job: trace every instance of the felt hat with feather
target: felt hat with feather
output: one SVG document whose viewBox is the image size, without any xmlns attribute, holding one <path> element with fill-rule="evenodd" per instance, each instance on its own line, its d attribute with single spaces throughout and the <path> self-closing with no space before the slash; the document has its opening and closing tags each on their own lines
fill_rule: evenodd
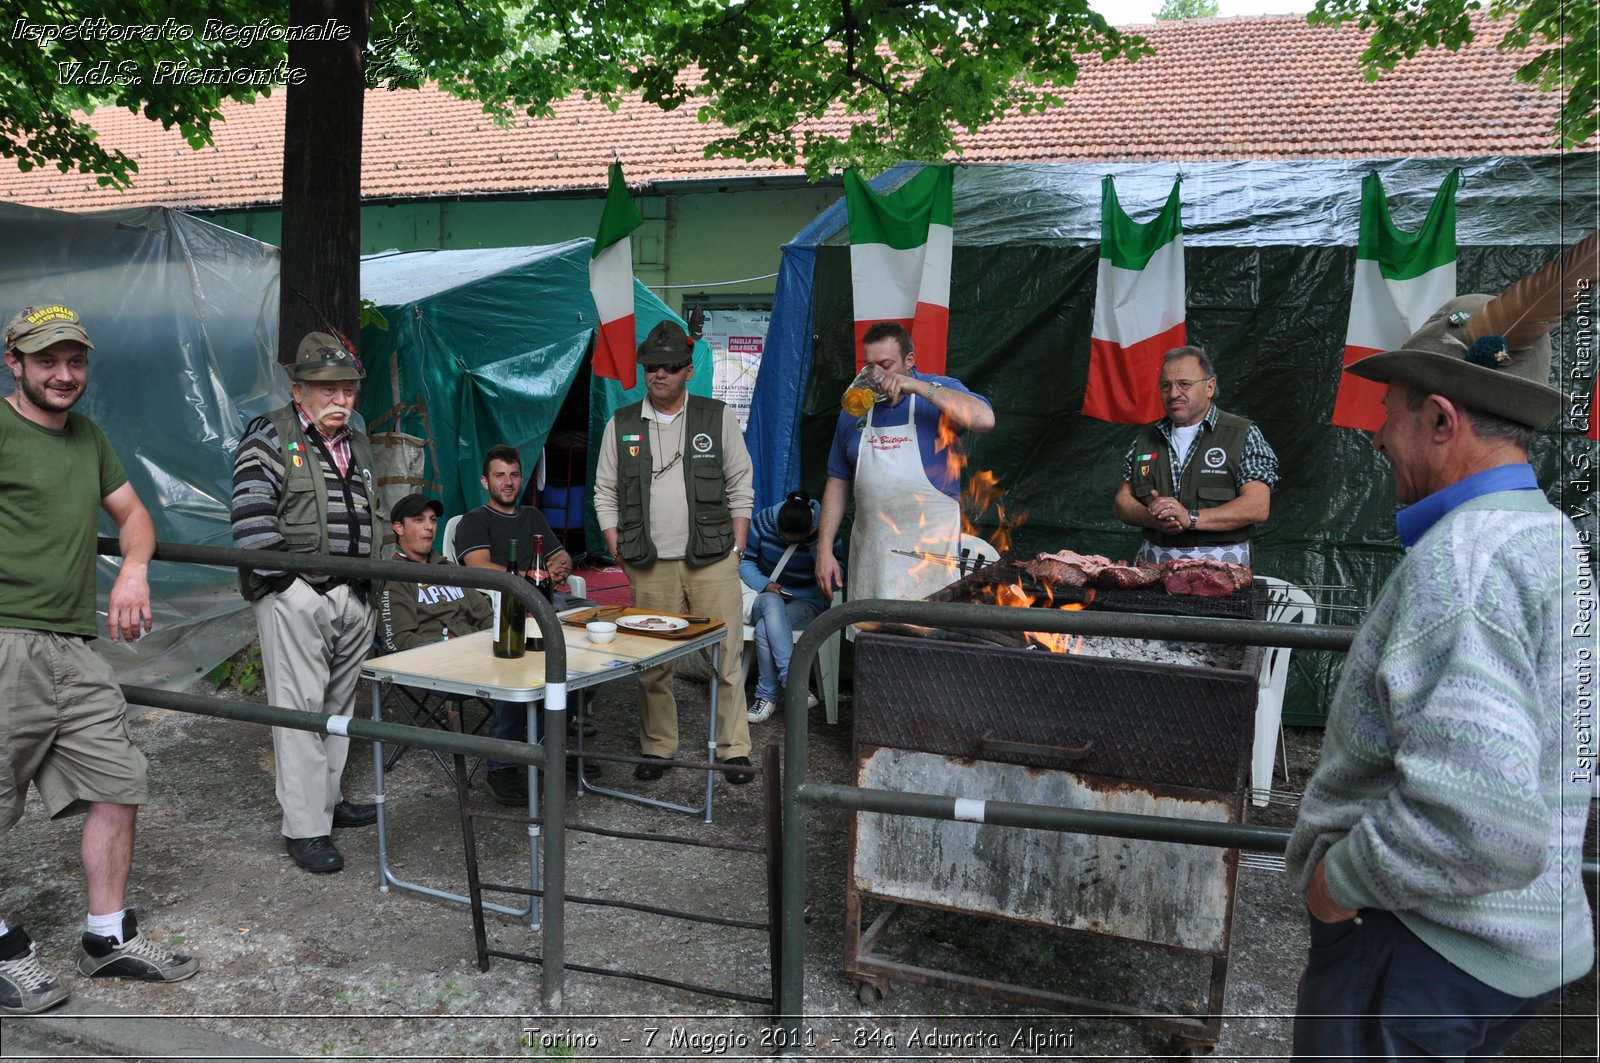
<svg viewBox="0 0 1600 1063">
<path fill-rule="evenodd" d="M 1600 233 L 1593 233 L 1554 260 L 1495 295 L 1463 295 L 1446 302 L 1397 350 L 1372 355 L 1346 366 L 1347 373 L 1379 382 L 1401 381 L 1426 393 L 1442 395 L 1467 407 L 1539 429 L 1550 423 L 1562 410 L 1566 395 L 1548 384 L 1552 354 L 1549 333 L 1585 292 L 1591 292 L 1600 267 Z"/>
</svg>

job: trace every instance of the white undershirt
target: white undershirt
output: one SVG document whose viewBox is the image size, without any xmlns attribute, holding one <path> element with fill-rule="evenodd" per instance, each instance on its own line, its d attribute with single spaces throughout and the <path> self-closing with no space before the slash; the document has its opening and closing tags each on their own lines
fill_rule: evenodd
<svg viewBox="0 0 1600 1063">
<path fill-rule="evenodd" d="M 1197 421 L 1194 425 L 1183 427 L 1175 427 L 1172 431 L 1172 439 L 1174 450 L 1174 458 L 1173 467 L 1175 482 L 1178 478 L 1179 470 L 1183 469 L 1190 451 L 1204 423 Z"/>
</svg>

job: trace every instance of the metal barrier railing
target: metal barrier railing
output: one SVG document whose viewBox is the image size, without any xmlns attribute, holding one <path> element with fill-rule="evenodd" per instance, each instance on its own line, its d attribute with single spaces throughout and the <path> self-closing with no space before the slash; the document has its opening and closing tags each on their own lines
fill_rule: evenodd
<svg viewBox="0 0 1600 1063">
<path fill-rule="evenodd" d="M 803 630 L 791 656 L 791 674 L 809 674 L 819 648 L 835 631 L 862 622 L 910 623 L 943 628 L 972 628 L 1346 651 L 1356 631 L 1347 626 L 1001 607 L 984 605 L 867 599 L 826 610 Z M 812 805 L 931 818 L 956 819 L 955 798 L 807 782 L 808 746 L 805 684 L 792 684 L 786 693 L 778 980 L 775 1022 L 789 1028 L 789 1051 L 798 1051 L 803 1004 L 806 808 Z M 523 601 L 545 637 L 545 711 L 558 717 L 547 722 L 544 746 L 341 717 L 338 726 L 352 738 L 396 742 L 541 767 L 565 760 L 566 654 L 559 621 L 551 605 L 524 580 L 507 572 L 458 567 L 433 573 L 435 582 L 498 591 Z M 984 823 L 1280 853 L 1286 848 L 1288 830 L 993 801 L 985 806 Z M 157 543 L 154 561 L 414 582 L 415 564 L 342 557 Z M 327 733 L 330 717 L 277 707 L 126 685 L 124 693 L 130 703 Z M 565 897 L 566 794 L 564 772 L 544 770 L 544 893 L 552 899 Z M 562 1007 L 565 964 L 563 903 L 543 907 L 542 999 L 547 1008 Z M 1600 860 L 1585 858 L 1582 873 L 1586 883 L 1600 882 Z M 118 540 L 100 537 L 99 554 L 121 556 Z"/>
<path fill-rule="evenodd" d="M 565 763 L 567 654 L 559 620 L 552 606 L 524 578 L 505 572 L 456 566 L 451 571 L 430 573 L 435 582 L 498 591 L 524 603 L 544 637 L 546 735 L 543 745 L 505 742 L 484 737 L 447 734 L 341 716 L 334 725 L 352 737 L 383 741 L 403 741 L 418 746 L 543 767 Z M 324 575 L 378 581 L 415 582 L 418 568 L 414 563 L 325 555 L 198 546 L 157 542 L 153 561 Z M 131 702 L 328 733 L 330 716 L 275 707 L 127 686 L 125 694 Z M 547 892 L 556 899 L 565 895 L 565 835 L 566 796 L 564 771 L 543 770 L 543 813 L 551 828 L 542 835 L 543 876 Z M 541 989 L 545 1004 L 559 1008 L 563 992 L 564 948 L 564 910 L 559 902 L 543 910 L 544 958 Z M 122 551 L 116 538 L 98 537 L 98 553 L 118 557 Z"/>
<path fill-rule="evenodd" d="M 1348 651 L 1357 628 L 1346 626 L 1006 607 L 987 605 L 869 599 L 849 602 L 824 611 L 803 630 L 790 660 L 790 675 L 808 675 L 820 647 L 836 631 L 861 622 L 903 623 L 939 628 L 977 628 L 1146 639 L 1169 639 L 1237 645 L 1279 646 L 1297 649 Z M 797 1054 L 804 1015 L 803 997 L 807 806 L 815 806 L 949 820 L 972 818 L 968 807 L 958 816 L 956 797 L 809 782 L 806 686 L 796 683 L 785 692 L 784 846 L 778 1024 L 788 1030 L 781 1053 Z M 987 824 L 1283 853 L 1291 833 L 1285 829 L 1004 802 L 984 802 L 982 822 Z M 1585 858 L 1582 877 L 1591 884 L 1600 879 L 1600 860 Z"/>
</svg>

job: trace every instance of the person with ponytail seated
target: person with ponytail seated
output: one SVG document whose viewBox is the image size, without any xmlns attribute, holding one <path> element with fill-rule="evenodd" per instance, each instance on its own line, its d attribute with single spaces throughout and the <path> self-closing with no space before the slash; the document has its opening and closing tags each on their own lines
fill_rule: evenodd
<svg viewBox="0 0 1600 1063">
<path fill-rule="evenodd" d="M 750 723 L 760 723 L 772 718 L 787 682 L 795 631 L 801 630 L 827 608 L 828 602 L 816 580 L 819 503 L 801 492 L 793 492 L 782 503 L 764 509 L 754 516 L 740 568 L 747 604 L 747 621 L 753 626 L 758 676 L 755 697 L 747 717 Z M 838 538 L 826 547 L 837 562 L 843 563 Z"/>
</svg>

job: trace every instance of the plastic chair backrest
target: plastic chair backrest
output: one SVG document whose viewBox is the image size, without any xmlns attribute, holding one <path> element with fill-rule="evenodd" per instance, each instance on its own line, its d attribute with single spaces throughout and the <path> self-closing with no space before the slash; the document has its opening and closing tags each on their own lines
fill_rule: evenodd
<svg viewBox="0 0 1600 1063">
<path fill-rule="evenodd" d="M 457 515 L 449 518 L 446 523 L 440 541 L 440 552 L 450 563 L 459 563 L 455 550 L 455 536 L 457 527 L 463 516 Z"/>
<path fill-rule="evenodd" d="M 1274 762 L 1281 732 L 1282 709 L 1287 683 L 1291 652 L 1288 647 L 1266 647 L 1261 673 L 1252 760 L 1252 801 L 1259 806 L 1267 804 L 1267 795 L 1271 788 Z M 1315 623 L 1317 610 L 1315 603 L 1303 589 L 1278 578 L 1256 575 L 1254 579 L 1268 588 L 1269 596 L 1266 620 L 1279 623 Z"/>
</svg>

